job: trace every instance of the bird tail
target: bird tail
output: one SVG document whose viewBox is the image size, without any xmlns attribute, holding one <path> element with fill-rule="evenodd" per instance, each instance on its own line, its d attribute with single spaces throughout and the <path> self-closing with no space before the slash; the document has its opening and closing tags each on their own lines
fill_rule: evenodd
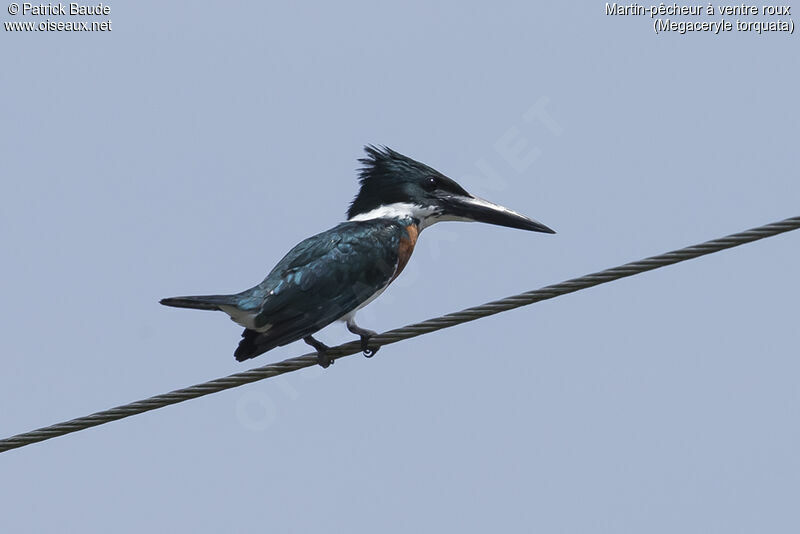
<svg viewBox="0 0 800 534">
<path fill-rule="evenodd" d="M 162 305 L 180 308 L 184 308 L 221 311 L 220 305 L 235 306 L 237 302 L 236 295 L 208 295 L 204 296 L 187 296 L 166 298 L 159 300 Z"/>
</svg>

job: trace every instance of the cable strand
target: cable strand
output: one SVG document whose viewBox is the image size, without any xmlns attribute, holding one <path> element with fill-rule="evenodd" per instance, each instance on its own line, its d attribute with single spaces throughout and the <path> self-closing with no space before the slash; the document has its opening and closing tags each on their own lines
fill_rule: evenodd
<svg viewBox="0 0 800 534">
<path fill-rule="evenodd" d="M 382 333 L 370 339 L 369 346 L 375 348 L 426 334 L 595 286 L 713 253 L 800 228 L 800 216 L 757 227 L 749 230 L 608 269 L 462 310 Z M 0 440 L 0 453 L 10 450 L 189 400 L 316 365 L 317 361 L 316 352 L 303 355 L 130 403 Z M 360 342 L 354 341 L 331 347 L 329 354 L 335 359 L 361 352 Z"/>
</svg>

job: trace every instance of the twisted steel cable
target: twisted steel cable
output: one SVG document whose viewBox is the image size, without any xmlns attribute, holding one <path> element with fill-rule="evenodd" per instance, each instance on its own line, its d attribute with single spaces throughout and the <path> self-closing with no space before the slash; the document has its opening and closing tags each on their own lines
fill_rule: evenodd
<svg viewBox="0 0 800 534">
<path fill-rule="evenodd" d="M 800 228 L 800 216 L 797 216 L 692 246 L 648 258 L 484 304 L 382 333 L 370 339 L 369 346 L 374 349 L 383 346 L 534 303 L 695 258 L 790 231 Z M 159 395 L 0 440 L 0 452 L 6 451 L 174 404 L 315 365 L 317 361 L 316 352 L 300 356 Z M 333 360 L 362 351 L 358 340 L 330 348 L 329 354 Z"/>
</svg>

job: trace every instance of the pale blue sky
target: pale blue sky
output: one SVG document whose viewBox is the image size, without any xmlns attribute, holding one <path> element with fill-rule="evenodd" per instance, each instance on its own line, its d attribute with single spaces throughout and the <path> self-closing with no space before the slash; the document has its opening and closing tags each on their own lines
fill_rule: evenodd
<svg viewBox="0 0 800 534">
<path fill-rule="evenodd" d="M 553 236 L 474 224 L 442 223 L 424 232 L 409 266 L 392 287 L 359 315 L 362 326 L 384 330 L 773 221 L 800 214 L 798 164 L 800 64 L 797 37 L 785 34 L 654 35 L 649 17 L 607 17 L 602 2 L 558 3 L 411 2 L 391 7 L 370 2 L 315 3 L 290 7 L 261 2 L 111 2 L 111 33 L 0 33 L 0 173 L 0 243 L 3 249 L 0 428 L 2 437 L 306 352 L 303 343 L 283 347 L 242 365 L 231 357 L 241 330 L 221 314 L 168 309 L 156 303 L 164 295 L 239 291 L 259 281 L 293 244 L 340 221 L 356 189 L 355 169 L 364 143 L 385 144 L 440 169 L 471 191 L 537 219 L 559 231 Z M 800 236 L 796 232 L 384 348 L 373 360 L 350 356 L 325 372 L 315 368 L 164 409 L 0 455 L 0 529 L 4 532 L 140 532 L 144 531 L 333 532 L 797 532 L 800 528 L 798 267 Z M 319 336 L 332 344 L 352 338 L 340 324 Z"/>
</svg>

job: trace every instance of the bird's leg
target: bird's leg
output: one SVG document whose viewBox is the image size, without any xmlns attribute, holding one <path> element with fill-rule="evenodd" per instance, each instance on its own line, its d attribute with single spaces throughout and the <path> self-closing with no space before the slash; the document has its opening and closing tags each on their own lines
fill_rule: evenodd
<svg viewBox="0 0 800 534">
<path fill-rule="evenodd" d="M 334 361 L 326 352 L 331 348 L 310 335 L 303 338 L 304 342 L 312 346 L 317 352 L 318 363 L 321 367 L 326 368 L 330 366 Z"/>
<path fill-rule="evenodd" d="M 377 335 L 377 332 L 359 327 L 355 322 L 354 317 L 347 320 L 346 324 L 349 331 L 361 337 L 361 347 L 365 357 L 369 358 L 375 355 L 380 347 L 376 347 L 373 349 L 369 349 L 368 342 L 370 338 Z"/>
</svg>

